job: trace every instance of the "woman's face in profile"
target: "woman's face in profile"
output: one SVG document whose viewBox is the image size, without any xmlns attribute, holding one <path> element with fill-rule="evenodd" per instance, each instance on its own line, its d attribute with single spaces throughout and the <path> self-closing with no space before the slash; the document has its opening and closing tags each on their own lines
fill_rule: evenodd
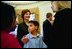
<svg viewBox="0 0 72 49">
<path fill-rule="evenodd" d="M 24 18 L 24 20 L 28 20 L 29 21 L 30 16 L 30 12 L 26 12 L 28 13 L 25 13 Z"/>
<path fill-rule="evenodd" d="M 57 2 L 55 1 L 51 2 L 52 7 L 51 5 L 51 7 L 53 11 L 53 12 L 57 12 L 58 10 Z"/>
</svg>

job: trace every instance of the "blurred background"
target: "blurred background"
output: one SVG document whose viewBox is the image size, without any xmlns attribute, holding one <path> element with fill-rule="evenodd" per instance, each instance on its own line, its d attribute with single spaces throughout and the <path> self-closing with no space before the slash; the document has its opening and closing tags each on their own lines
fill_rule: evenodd
<svg viewBox="0 0 72 49">
<path fill-rule="evenodd" d="M 21 14 L 22 10 L 27 9 L 28 9 L 32 12 L 30 13 L 33 13 L 33 16 L 32 14 L 30 19 L 34 19 L 38 21 L 40 25 L 40 30 L 39 30 L 42 36 L 43 34 L 43 26 L 42 28 L 43 24 L 43 21 L 47 20 L 46 19 L 46 13 L 48 13 L 49 12 L 53 14 L 54 17 L 55 12 L 54 14 L 51 8 L 51 2 L 49 1 L 1 1 L 11 5 L 15 8 L 17 19 L 16 20 L 18 24 L 22 23 L 23 19 L 22 21 Z M 71 1 L 69 1 L 70 7 L 71 5 Z M 53 17 L 53 19 L 54 19 L 54 18 Z"/>
</svg>

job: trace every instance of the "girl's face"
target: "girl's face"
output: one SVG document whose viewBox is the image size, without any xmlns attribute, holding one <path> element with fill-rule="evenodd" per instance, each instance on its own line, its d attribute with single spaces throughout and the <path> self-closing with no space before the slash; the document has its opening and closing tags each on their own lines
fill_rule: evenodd
<svg viewBox="0 0 72 49">
<path fill-rule="evenodd" d="M 24 14 L 24 20 L 28 20 L 29 21 L 30 16 L 30 12 L 28 12 Z"/>
<path fill-rule="evenodd" d="M 28 29 L 30 33 L 34 33 L 32 32 L 36 31 L 36 27 L 33 23 L 29 23 L 28 25 Z"/>
<path fill-rule="evenodd" d="M 56 1 L 52 1 L 54 2 L 51 2 L 52 7 L 51 7 L 53 11 L 53 12 L 57 12 L 58 10 L 57 2 Z"/>
</svg>

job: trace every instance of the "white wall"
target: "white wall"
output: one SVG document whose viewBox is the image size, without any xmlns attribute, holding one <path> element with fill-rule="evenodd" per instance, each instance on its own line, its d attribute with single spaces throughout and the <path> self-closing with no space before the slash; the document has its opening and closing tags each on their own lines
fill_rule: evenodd
<svg viewBox="0 0 72 49">
<path fill-rule="evenodd" d="M 51 12 L 52 13 L 51 5 L 50 2 L 48 2 L 44 4 L 39 7 L 40 13 L 40 18 L 39 16 L 40 24 L 41 33 L 43 36 L 43 22 L 46 18 L 46 13 Z"/>
</svg>

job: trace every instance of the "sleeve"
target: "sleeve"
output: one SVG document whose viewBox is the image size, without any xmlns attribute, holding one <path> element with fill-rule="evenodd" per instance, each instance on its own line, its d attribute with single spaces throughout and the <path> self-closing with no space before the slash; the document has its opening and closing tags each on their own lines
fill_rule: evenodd
<svg viewBox="0 0 72 49">
<path fill-rule="evenodd" d="M 41 48 L 48 48 L 48 46 L 43 42 L 42 41 L 43 47 Z"/>
<path fill-rule="evenodd" d="M 40 48 L 47 48 L 47 45 L 44 43 L 42 37 L 40 40 Z"/>
<path fill-rule="evenodd" d="M 17 38 L 20 44 L 23 46 L 23 42 L 22 44 L 21 39 L 23 37 L 23 33 L 21 32 L 23 32 L 21 26 L 19 24 L 17 31 Z"/>
<path fill-rule="evenodd" d="M 18 41 L 15 37 L 11 36 L 8 38 L 8 42 L 7 45 L 8 43 L 8 48 L 22 48 Z"/>
<path fill-rule="evenodd" d="M 48 27 L 47 29 L 48 25 L 45 21 L 43 24 L 43 36 L 47 35 L 48 31 Z"/>
<path fill-rule="evenodd" d="M 21 37 L 21 33 L 22 31 L 20 26 L 18 26 L 17 35 L 18 40 L 20 40 L 22 36 Z"/>
<path fill-rule="evenodd" d="M 23 45 L 23 48 L 30 48 L 29 44 L 30 46 L 29 40 L 27 43 Z M 27 38 L 29 39 L 29 34 L 27 34 L 26 37 Z"/>
<path fill-rule="evenodd" d="M 46 41 L 49 41 L 46 39 L 48 35 L 47 36 L 48 31 L 47 24 L 45 21 L 43 24 L 43 40 L 46 44 Z"/>
</svg>

